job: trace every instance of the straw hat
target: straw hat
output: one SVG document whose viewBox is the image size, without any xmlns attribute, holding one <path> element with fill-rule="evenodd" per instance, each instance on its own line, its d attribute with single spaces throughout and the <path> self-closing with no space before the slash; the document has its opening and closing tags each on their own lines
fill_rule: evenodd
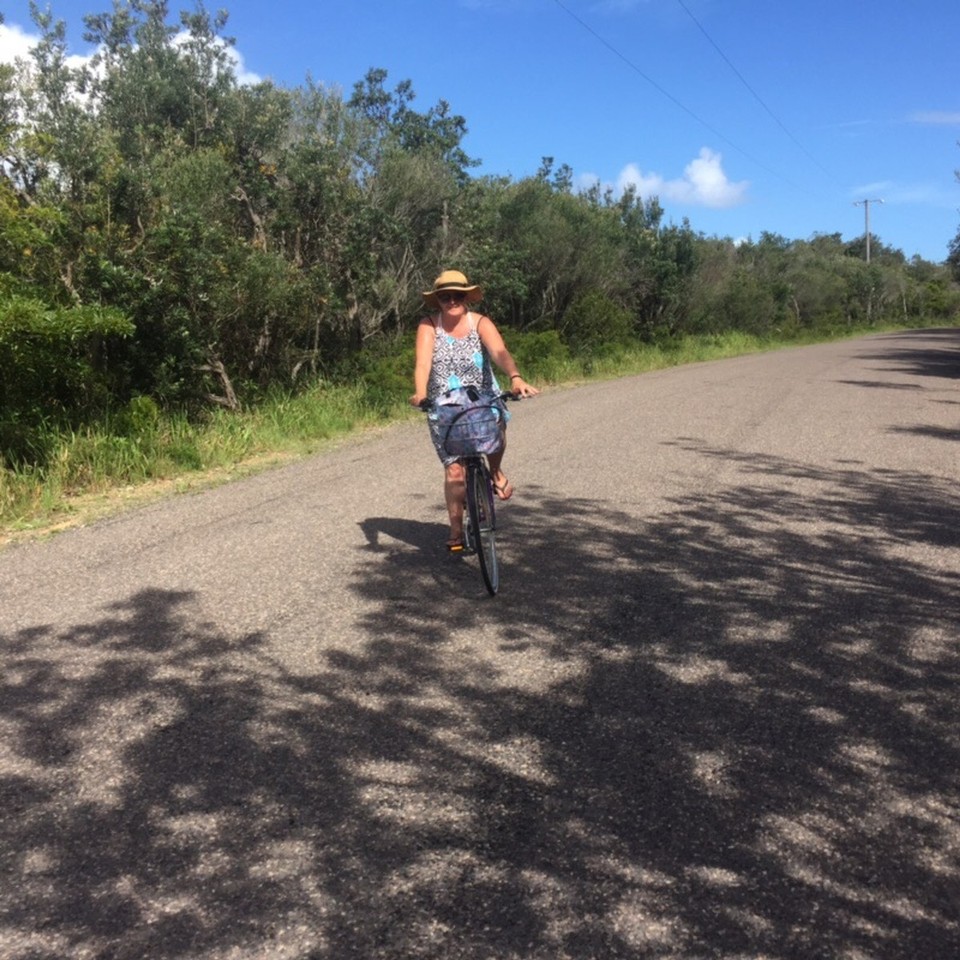
<svg viewBox="0 0 960 960">
<path fill-rule="evenodd" d="M 446 270 L 439 275 L 434 282 L 433 289 L 422 294 L 424 300 L 429 306 L 438 307 L 437 293 L 448 291 L 456 291 L 465 293 L 467 303 L 475 303 L 481 300 L 483 295 L 481 288 L 477 285 L 470 285 L 465 275 L 457 270 Z"/>
</svg>

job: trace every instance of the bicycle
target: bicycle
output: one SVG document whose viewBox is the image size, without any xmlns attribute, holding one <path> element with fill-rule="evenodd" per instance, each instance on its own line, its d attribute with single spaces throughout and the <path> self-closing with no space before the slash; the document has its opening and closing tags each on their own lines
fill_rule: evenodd
<svg viewBox="0 0 960 960">
<path fill-rule="evenodd" d="M 502 412 L 498 402 L 521 399 L 514 393 L 482 394 L 474 388 L 466 388 L 465 393 L 472 401 L 469 406 L 456 404 L 444 405 L 429 399 L 422 400 L 419 407 L 428 414 L 449 410 L 460 411 L 447 414 L 449 421 L 445 426 L 444 446 L 450 454 L 456 454 L 465 467 L 465 513 L 463 533 L 465 553 L 476 553 L 485 587 L 492 597 L 499 590 L 499 565 L 496 546 L 496 517 L 493 481 L 486 458 L 486 452 L 494 452 L 492 446 L 502 429 Z"/>
</svg>

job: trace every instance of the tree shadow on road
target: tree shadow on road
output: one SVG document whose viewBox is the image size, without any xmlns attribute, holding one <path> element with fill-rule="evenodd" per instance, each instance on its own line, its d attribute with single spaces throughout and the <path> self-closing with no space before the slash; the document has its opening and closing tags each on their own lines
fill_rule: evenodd
<svg viewBox="0 0 960 960">
<path fill-rule="evenodd" d="M 271 658 L 266 635 L 233 636 L 193 620 L 191 595 L 160 590 L 138 594 L 91 624 L 65 631 L 35 629 L 4 638 L 0 712 L 7 752 L 1 769 L 4 957 L 485 957 L 948 957 L 960 950 L 960 755 L 958 567 L 960 494 L 948 483 L 904 471 L 822 470 L 790 461 L 685 443 L 737 473 L 647 519 L 631 504 L 572 499 L 548 488 L 529 488 L 503 512 L 503 588 L 488 600 L 472 563 L 431 556 L 432 528 L 376 518 L 351 574 L 366 642 L 350 648 L 329 637 L 302 637 L 328 647 L 326 670 L 294 674 Z"/>
<path fill-rule="evenodd" d="M 921 335 L 924 341 L 935 342 L 936 346 L 916 347 L 916 331 L 886 334 L 872 339 L 881 340 L 885 342 L 903 340 L 904 349 L 892 349 L 885 345 L 881 353 L 865 353 L 865 358 L 883 361 L 883 371 L 893 370 L 915 376 L 955 379 L 960 378 L 960 327 L 924 330 Z"/>
<path fill-rule="evenodd" d="M 895 427 L 891 428 L 891 432 L 903 434 L 909 434 L 941 440 L 952 441 L 956 441 L 960 440 L 960 428 L 956 429 L 952 429 L 933 425 L 917 425 L 915 426 L 909 426 Z"/>
</svg>

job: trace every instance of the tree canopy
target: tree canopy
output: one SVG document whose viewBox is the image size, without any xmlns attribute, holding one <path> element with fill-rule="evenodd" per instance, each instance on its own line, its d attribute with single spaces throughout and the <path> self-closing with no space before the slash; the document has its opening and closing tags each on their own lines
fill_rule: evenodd
<svg viewBox="0 0 960 960">
<path fill-rule="evenodd" d="M 26 423 L 55 415 L 73 423 L 137 396 L 191 409 L 254 402 L 263 391 L 331 377 L 374 343 L 408 332 L 420 314 L 420 293 L 442 267 L 455 266 L 483 280 L 490 314 L 517 331 L 554 332 L 571 350 L 596 351 L 606 339 L 653 339 L 734 327 L 761 333 L 896 319 L 924 324 L 954 317 L 958 299 L 948 268 L 913 260 L 875 240 L 871 264 L 864 263 L 859 242 L 845 245 L 835 233 L 793 240 L 769 234 L 741 243 L 700 234 L 687 222 L 668 224 L 658 198 L 595 188 L 575 193 L 570 168 L 545 156 L 536 175 L 521 179 L 472 175 L 478 162 L 464 151 L 467 122 L 444 101 L 419 109 L 411 80 L 391 84 L 386 69 L 371 69 L 346 97 L 311 81 L 295 89 L 237 82 L 225 13 L 210 14 L 202 3 L 173 19 L 166 0 L 115 0 L 111 10 L 83 18 L 95 55 L 81 68 L 67 61 L 64 24 L 32 5 L 40 40 L 28 60 L 0 70 L 0 422 L 0 449 L 13 456 Z M 954 282 L 960 278 L 960 233 L 949 250 Z"/>
</svg>

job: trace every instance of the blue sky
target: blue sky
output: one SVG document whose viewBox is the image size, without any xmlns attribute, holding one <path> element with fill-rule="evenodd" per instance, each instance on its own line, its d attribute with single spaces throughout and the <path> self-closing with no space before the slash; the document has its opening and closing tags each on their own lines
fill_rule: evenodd
<svg viewBox="0 0 960 960">
<path fill-rule="evenodd" d="M 907 254 L 941 262 L 960 225 L 960 86 L 957 67 L 960 13 L 958 0 L 806 0 L 403 0 L 294 0 L 267 4 L 253 0 L 220 0 L 207 6 L 227 8 L 243 71 L 290 87 L 312 80 L 348 93 L 371 66 L 385 68 L 390 85 L 410 78 L 421 110 L 444 98 L 468 123 L 465 149 L 483 162 L 477 172 L 521 177 L 535 172 L 546 155 L 572 167 L 578 185 L 597 180 L 618 190 L 628 181 L 660 197 L 668 223 L 687 218 L 698 233 L 739 239 L 770 231 L 794 240 L 837 231 L 850 240 L 864 232 L 864 207 L 853 202 L 870 198 L 870 233 Z M 52 12 L 68 24 L 72 54 L 90 53 L 81 38 L 83 14 L 110 8 L 109 0 L 51 0 Z M 25 1 L 0 5 L 6 21 L 0 36 L 0 58 L 6 58 L 34 33 Z"/>
</svg>

